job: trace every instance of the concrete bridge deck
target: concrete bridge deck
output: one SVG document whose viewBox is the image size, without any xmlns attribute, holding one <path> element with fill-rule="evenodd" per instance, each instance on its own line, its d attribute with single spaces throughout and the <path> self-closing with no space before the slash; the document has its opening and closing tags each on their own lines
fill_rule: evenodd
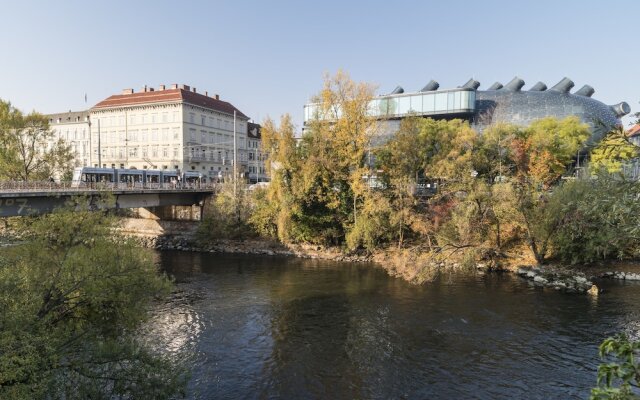
<svg viewBox="0 0 640 400">
<path fill-rule="evenodd" d="M 149 208 L 171 206 L 196 206 L 203 207 L 205 199 L 213 194 L 216 190 L 217 184 L 190 184 L 179 186 L 171 184 L 150 184 L 146 185 L 125 183 L 115 184 L 98 183 L 83 187 L 73 187 L 68 183 L 61 184 L 49 182 L 0 182 L 0 217 L 19 216 L 48 213 L 59 207 L 63 206 L 74 197 L 87 197 L 91 204 L 97 204 L 99 199 L 107 195 L 112 195 L 115 201 L 111 207 L 118 209 L 125 208 Z"/>
</svg>

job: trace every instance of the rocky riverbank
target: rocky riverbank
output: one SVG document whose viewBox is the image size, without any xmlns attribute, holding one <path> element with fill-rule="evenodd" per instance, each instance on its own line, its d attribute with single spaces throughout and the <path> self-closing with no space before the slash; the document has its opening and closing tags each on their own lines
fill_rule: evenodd
<svg viewBox="0 0 640 400">
<path fill-rule="evenodd" d="M 307 245 L 290 245 L 286 246 L 274 241 L 249 239 L 243 240 L 229 240 L 221 239 L 204 245 L 198 244 L 189 237 L 179 236 L 163 236 L 159 237 L 149 236 L 139 236 L 135 238 L 142 247 L 153 248 L 159 250 L 170 250 L 219 253 L 236 253 L 275 256 L 291 256 L 303 258 L 320 259 L 349 262 L 373 262 L 372 257 L 368 255 L 346 255 L 337 248 L 326 248 L 321 246 Z"/>
<path fill-rule="evenodd" d="M 161 250 L 169 250 L 219 253 L 236 253 L 275 256 L 291 256 L 295 257 L 350 262 L 368 262 L 377 264 L 393 275 L 414 283 L 421 283 L 431 280 L 443 271 L 452 271 L 464 269 L 460 263 L 452 261 L 433 261 L 428 254 L 416 253 L 412 256 L 400 258 L 397 252 L 379 252 L 375 254 L 345 254 L 340 248 L 309 245 L 284 245 L 276 241 L 252 239 L 242 240 L 219 240 L 205 245 L 197 244 L 190 235 L 168 235 L 162 236 L 143 235 L 135 237 L 141 246 Z M 613 271 L 603 272 L 590 276 L 580 271 L 570 270 L 554 266 L 524 266 L 502 269 L 486 263 L 477 263 L 470 267 L 463 267 L 483 272 L 497 271 L 514 273 L 538 287 L 557 290 L 567 293 L 589 293 L 597 296 L 599 291 L 593 281 L 597 279 L 618 279 L 632 281 L 640 281 L 640 273 Z"/>
<path fill-rule="evenodd" d="M 546 287 L 570 293 L 584 293 L 588 292 L 594 288 L 591 278 L 586 276 L 581 272 L 561 270 L 557 268 L 526 266 L 521 266 L 516 271 L 517 275 L 529 281 L 534 285 L 542 287 Z M 596 292 L 597 295 L 597 287 Z"/>
</svg>

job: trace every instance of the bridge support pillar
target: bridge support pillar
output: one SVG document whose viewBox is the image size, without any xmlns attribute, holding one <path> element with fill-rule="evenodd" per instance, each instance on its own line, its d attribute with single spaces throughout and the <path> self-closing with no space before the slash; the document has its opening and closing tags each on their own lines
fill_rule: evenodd
<svg viewBox="0 0 640 400">
<path fill-rule="evenodd" d="M 199 205 L 183 206 L 170 205 L 168 206 L 160 206 L 141 208 L 135 209 L 136 213 L 139 218 L 172 221 L 200 221 L 202 213 L 201 206 Z"/>
</svg>

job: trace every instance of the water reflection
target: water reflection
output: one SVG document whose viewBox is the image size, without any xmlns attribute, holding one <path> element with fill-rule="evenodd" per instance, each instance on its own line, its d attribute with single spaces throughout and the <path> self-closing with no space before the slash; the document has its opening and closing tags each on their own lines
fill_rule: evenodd
<svg viewBox="0 0 640 400">
<path fill-rule="evenodd" d="M 179 296 L 157 310 L 152 325 L 155 339 L 165 345 L 165 349 L 189 360 L 193 378 L 188 392 L 191 398 L 560 398 L 585 398 L 595 382 L 598 344 L 605 336 L 624 330 L 638 330 L 637 306 L 640 296 L 640 285 L 604 282 L 605 293 L 595 300 L 587 296 L 568 295 L 537 289 L 509 275 L 447 276 L 425 286 L 412 286 L 370 266 L 270 257 L 258 257 L 189 253 L 162 253 L 162 263 L 168 272 L 174 275 L 185 300 Z"/>
</svg>

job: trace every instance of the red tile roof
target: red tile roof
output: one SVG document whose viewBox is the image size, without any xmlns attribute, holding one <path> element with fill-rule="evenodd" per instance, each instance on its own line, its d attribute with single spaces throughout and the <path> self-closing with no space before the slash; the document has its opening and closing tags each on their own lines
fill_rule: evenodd
<svg viewBox="0 0 640 400">
<path fill-rule="evenodd" d="M 635 136 L 640 135 L 640 124 L 636 124 L 627 131 L 628 136 Z"/>
<path fill-rule="evenodd" d="M 169 89 L 165 90 L 149 91 L 129 94 L 113 95 L 95 105 L 92 109 L 96 109 L 143 104 L 149 104 L 167 102 L 182 101 L 186 103 L 230 114 L 235 110 L 239 117 L 249 118 L 247 116 L 231 104 L 202 94 L 182 89 Z"/>
</svg>

